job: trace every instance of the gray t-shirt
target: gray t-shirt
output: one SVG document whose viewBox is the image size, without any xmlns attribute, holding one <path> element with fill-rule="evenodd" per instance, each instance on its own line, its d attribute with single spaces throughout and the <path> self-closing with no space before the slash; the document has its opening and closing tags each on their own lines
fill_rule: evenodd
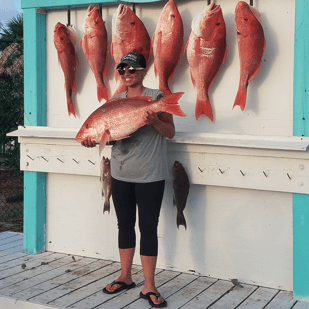
<svg viewBox="0 0 309 309">
<path fill-rule="evenodd" d="M 128 138 L 116 141 L 112 148 L 111 161 L 111 176 L 117 180 L 129 182 L 144 183 L 164 180 L 167 175 L 167 155 L 166 138 L 161 135 L 155 128 L 153 125 L 148 125 L 146 124 L 135 132 Z M 143 96 L 150 96 L 155 100 L 163 95 L 161 90 L 146 88 L 142 95 Z M 126 91 L 115 96 L 114 98 L 126 98 Z"/>
</svg>

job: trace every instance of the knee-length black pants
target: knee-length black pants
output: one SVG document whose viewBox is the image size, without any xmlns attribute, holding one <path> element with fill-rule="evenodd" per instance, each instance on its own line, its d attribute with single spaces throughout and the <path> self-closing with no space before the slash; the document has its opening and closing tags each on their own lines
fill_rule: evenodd
<svg viewBox="0 0 309 309">
<path fill-rule="evenodd" d="M 136 208 L 138 209 L 139 223 L 139 227 L 141 235 L 140 244 L 140 254 L 147 256 L 157 256 L 158 252 L 158 245 L 157 228 L 159 220 L 159 216 L 164 192 L 165 180 L 148 183 L 133 183 L 121 181 L 112 178 L 112 196 L 118 222 L 118 228 L 119 232 L 118 237 L 118 245 L 120 249 L 134 248 L 136 245 L 135 224 L 136 220 Z"/>
</svg>

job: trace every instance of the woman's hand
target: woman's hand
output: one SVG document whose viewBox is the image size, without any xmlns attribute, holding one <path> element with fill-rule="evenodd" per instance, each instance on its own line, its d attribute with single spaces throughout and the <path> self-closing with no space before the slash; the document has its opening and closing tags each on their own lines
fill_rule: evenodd
<svg viewBox="0 0 309 309">
<path fill-rule="evenodd" d="M 150 111 L 146 111 L 146 113 L 144 117 L 144 119 L 146 123 L 146 124 L 150 124 L 154 125 L 158 123 L 160 121 L 156 113 Z"/>
<path fill-rule="evenodd" d="M 96 142 L 95 140 L 90 138 L 91 137 L 87 137 L 83 139 L 82 138 L 81 143 L 82 145 L 88 148 L 90 147 L 94 147 L 96 146 Z"/>
</svg>

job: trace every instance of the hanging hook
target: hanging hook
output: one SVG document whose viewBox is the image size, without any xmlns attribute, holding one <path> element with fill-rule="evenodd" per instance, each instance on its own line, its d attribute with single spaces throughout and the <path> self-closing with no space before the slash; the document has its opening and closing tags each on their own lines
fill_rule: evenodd
<svg viewBox="0 0 309 309">
<path fill-rule="evenodd" d="M 102 4 L 99 5 L 99 7 L 101 16 L 102 18 Z"/>
<path fill-rule="evenodd" d="M 68 7 L 67 12 L 67 17 L 68 21 L 67 26 L 70 26 L 71 25 L 70 16 L 70 7 Z"/>
<path fill-rule="evenodd" d="M 211 0 L 207 0 L 207 5 L 210 5 Z"/>
<path fill-rule="evenodd" d="M 253 6 L 253 0 L 250 0 L 250 6 Z"/>
<path fill-rule="evenodd" d="M 133 3 L 133 8 L 132 9 L 135 14 L 136 12 L 135 7 L 135 3 Z"/>
</svg>

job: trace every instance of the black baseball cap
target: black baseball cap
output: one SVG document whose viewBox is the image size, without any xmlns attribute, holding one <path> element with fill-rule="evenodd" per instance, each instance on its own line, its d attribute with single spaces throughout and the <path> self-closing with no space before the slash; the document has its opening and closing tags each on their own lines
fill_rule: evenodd
<svg viewBox="0 0 309 309">
<path fill-rule="evenodd" d="M 141 54 L 137 52 L 131 52 L 125 55 L 121 58 L 121 62 L 117 65 L 116 69 L 118 69 L 120 67 L 127 65 L 131 66 L 136 69 L 139 68 L 146 68 L 146 62 L 145 57 Z"/>
</svg>

